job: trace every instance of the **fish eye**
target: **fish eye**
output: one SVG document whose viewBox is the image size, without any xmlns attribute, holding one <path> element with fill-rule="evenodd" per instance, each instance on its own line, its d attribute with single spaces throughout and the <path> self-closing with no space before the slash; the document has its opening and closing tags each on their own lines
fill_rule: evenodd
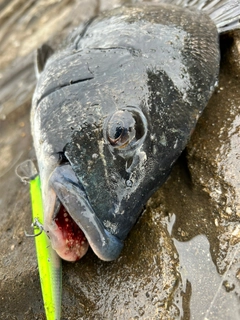
<svg viewBox="0 0 240 320">
<path fill-rule="evenodd" d="M 107 137 L 111 145 L 115 147 L 122 148 L 123 148 L 129 144 L 130 142 L 134 140 L 136 136 L 136 132 L 135 128 L 136 122 L 134 118 L 131 113 L 125 110 L 120 110 L 113 114 L 111 118 L 109 120 L 107 128 Z"/>
<path fill-rule="evenodd" d="M 140 141 L 142 141 L 146 134 L 147 123 L 146 119 L 142 113 L 142 111 L 135 107 L 129 107 L 124 108 L 115 112 L 109 117 L 108 116 L 107 121 L 105 124 L 105 137 L 111 147 L 111 148 L 121 150 L 125 152 L 130 149 L 133 150 L 138 145 Z"/>
</svg>

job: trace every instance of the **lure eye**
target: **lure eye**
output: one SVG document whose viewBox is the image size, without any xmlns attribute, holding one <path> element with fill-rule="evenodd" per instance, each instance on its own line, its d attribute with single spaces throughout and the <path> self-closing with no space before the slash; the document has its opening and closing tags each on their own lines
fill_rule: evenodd
<svg viewBox="0 0 240 320">
<path fill-rule="evenodd" d="M 107 127 L 107 137 L 110 143 L 113 147 L 124 148 L 131 142 L 135 140 L 136 138 L 136 121 L 131 113 L 126 110 L 119 110 L 113 114 L 109 120 Z"/>
</svg>

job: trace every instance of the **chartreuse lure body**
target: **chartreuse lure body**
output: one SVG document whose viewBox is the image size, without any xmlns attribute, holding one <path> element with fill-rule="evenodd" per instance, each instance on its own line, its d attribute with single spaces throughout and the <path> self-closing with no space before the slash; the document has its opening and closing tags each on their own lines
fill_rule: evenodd
<svg viewBox="0 0 240 320">
<path fill-rule="evenodd" d="M 45 233 L 41 231 L 39 235 L 39 229 L 43 230 L 42 223 L 43 225 L 43 208 L 41 192 L 41 185 L 39 176 L 34 177 L 36 178 L 30 180 L 30 189 L 32 208 L 33 225 L 36 227 L 34 229 L 36 249 L 40 279 L 40 280 L 44 305 L 47 320 L 59 320 L 61 316 L 61 301 L 62 279 L 61 260 L 54 250 L 51 247 L 49 239 Z"/>
</svg>

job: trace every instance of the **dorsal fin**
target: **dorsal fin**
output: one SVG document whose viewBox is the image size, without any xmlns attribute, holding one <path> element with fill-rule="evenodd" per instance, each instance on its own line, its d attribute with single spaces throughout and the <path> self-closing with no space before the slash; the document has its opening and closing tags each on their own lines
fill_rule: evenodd
<svg viewBox="0 0 240 320">
<path fill-rule="evenodd" d="M 36 56 L 36 70 L 37 74 L 40 74 L 43 70 L 48 59 L 54 52 L 54 51 L 48 44 L 44 44 L 39 48 L 37 49 Z"/>
<path fill-rule="evenodd" d="M 215 23 L 217 27 L 219 33 L 221 33 L 237 29 L 240 29 L 240 0 L 160 0 L 160 2 L 167 3 L 179 6 L 186 7 L 192 7 L 198 10 L 201 10 L 208 14 Z"/>
</svg>

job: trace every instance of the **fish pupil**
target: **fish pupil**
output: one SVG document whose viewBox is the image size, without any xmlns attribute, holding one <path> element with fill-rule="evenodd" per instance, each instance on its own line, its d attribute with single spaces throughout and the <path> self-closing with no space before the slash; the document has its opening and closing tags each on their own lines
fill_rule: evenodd
<svg viewBox="0 0 240 320">
<path fill-rule="evenodd" d="M 122 134 L 123 132 L 123 128 L 121 126 L 117 126 L 116 129 L 115 136 L 114 134 L 114 139 L 118 139 Z"/>
</svg>

